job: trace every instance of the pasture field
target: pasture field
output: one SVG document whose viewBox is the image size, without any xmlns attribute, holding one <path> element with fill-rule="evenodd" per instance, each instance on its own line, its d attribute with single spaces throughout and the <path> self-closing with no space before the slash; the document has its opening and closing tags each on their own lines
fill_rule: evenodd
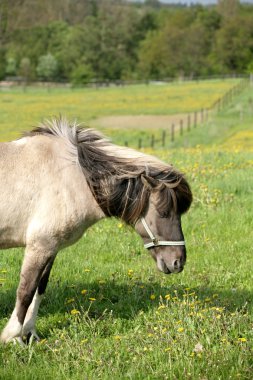
<svg viewBox="0 0 253 380">
<path fill-rule="evenodd" d="M 219 115 L 214 115 L 208 123 L 193 130 L 186 136 L 179 138 L 168 148 L 149 151 L 166 161 L 171 162 L 186 174 L 194 193 L 194 202 L 189 212 L 183 216 L 183 225 L 188 251 L 187 265 L 181 274 L 167 276 L 158 272 L 148 252 L 144 250 L 140 239 L 131 228 L 114 219 L 107 219 L 98 223 L 88 230 L 79 242 L 59 253 L 53 268 L 49 285 L 40 310 L 37 326 L 42 339 L 38 344 L 33 343 L 24 348 L 12 345 L 0 346 L 0 380 L 63 379 L 134 379 L 204 380 L 252 379 L 253 367 L 253 292 L 252 276 L 253 204 L 253 115 L 249 108 L 250 88 Z M 4 326 L 12 311 L 23 252 L 19 248 L 0 252 L 0 329 Z M 15 117 L 5 114 L 13 121 Z M 25 120 L 24 115 L 20 115 L 20 120 Z"/>
<path fill-rule="evenodd" d="M 199 109 L 209 107 L 233 86 L 239 83 L 239 79 L 228 79 L 224 81 L 216 80 L 210 81 L 163 84 L 137 85 L 122 87 L 116 87 L 93 89 L 89 88 L 83 89 L 52 89 L 48 93 L 47 89 L 29 88 L 24 93 L 21 88 L 0 91 L 0 140 L 4 141 L 15 138 L 22 132 L 33 127 L 46 118 L 63 115 L 72 120 L 76 119 L 90 126 L 100 127 L 98 118 L 108 116 L 141 115 L 171 115 L 192 112 Z M 146 134 L 145 127 L 140 128 L 138 121 L 130 134 L 128 130 L 122 132 L 121 140 L 132 135 L 136 138 L 141 134 Z M 106 134 L 119 140 L 118 133 L 115 127 L 111 129 L 107 127 L 103 129 Z M 156 127 L 154 124 L 154 132 Z"/>
</svg>

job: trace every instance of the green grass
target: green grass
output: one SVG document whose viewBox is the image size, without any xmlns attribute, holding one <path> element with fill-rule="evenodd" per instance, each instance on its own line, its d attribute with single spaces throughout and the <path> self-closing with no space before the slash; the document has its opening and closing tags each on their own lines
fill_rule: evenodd
<svg viewBox="0 0 253 380">
<path fill-rule="evenodd" d="M 253 229 L 252 215 L 253 203 L 253 154 L 252 115 L 244 113 L 243 121 L 237 111 L 239 102 L 246 111 L 249 92 L 245 91 L 230 107 L 212 119 L 209 124 L 195 129 L 166 149 L 156 150 L 152 152 L 185 172 L 192 187 L 194 196 L 193 206 L 183 218 L 183 225 L 188 251 L 187 265 L 181 274 L 168 276 L 157 272 L 154 262 L 143 248 L 140 239 L 131 228 L 114 219 L 107 219 L 93 226 L 78 243 L 59 253 L 54 266 L 45 298 L 41 306 L 37 326 L 43 340 L 38 344 L 32 344 L 26 348 L 10 345 L 0 347 L 0 379 L 143 379 L 203 380 L 252 379 L 253 364 L 252 251 Z M 22 256 L 22 250 L 14 249 L 1 252 L 0 261 L 0 329 L 4 326 L 13 308 Z M 234 137 L 243 130 L 248 136 L 244 145 L 238 145 Z"/>
<path fill-rule="evenodd" d="M 226 92 L 235 85 L 239 83 L 239 79 L 229 79 L 224 81 L 218 80 L 198 82 L 175 83 L 163 85 L 137 85 L 122 87 L 115 87 L 95 89 L 51 89 L 50 92 L 42 88 L 28 88 L 26 92 L 22 92 L 22 88 L 17 88 L 0 92 L 0 131 L 1 142 L 15 138 L 22 132 L 30 129 L 46 118 L 57 116 L 61 114 L 67 117 L 71 120 L 76 119 L 89 125 L 90 121 L 102 116 L 115 115 L 168 115 L 185 112 L 190 112 L 204 108 L 209 107 Z M 111 136 L 115 132 L 109 129 L 104 131 Z"/>
</svg>

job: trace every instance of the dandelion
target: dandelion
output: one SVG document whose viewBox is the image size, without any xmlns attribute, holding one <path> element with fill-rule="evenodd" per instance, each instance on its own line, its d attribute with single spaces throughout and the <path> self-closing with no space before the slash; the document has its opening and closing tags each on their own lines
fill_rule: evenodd
<svg viewBox="0 0 253 380">
<path fill-rule="evenodd" d="M 170 300 L 171 298 L 170 294 L 166 294 L 164 298 L 167 300 Z"/>
<path fill-rule="evenodd" d="M 122 337 L 118 335 L 117 335 L 113 337 L 115 341 L 116 340 L 119 341 L 120 339 L 121 341 Z"/>
<path fill-rule="evenodd" d="M 86 268 L 85 267 L 84 272 L 88 272 L 86 273 L 90 272 L 90 269 Z"/>
<path fill-rule="evenodd" d="M 83 295 L 87 294 L 87 290 L 85 289 L 84 288 L 81 292 L 82 296 Z"/>
<path fill-rule="evenodd" d="M 70 313 L 72 313 L 70 314 L 74 316 L 79 314 L 81 314 L 79 313 L 81 312 L 76 309 L 72 309 Z"/>
<path fill-rule="evenodd" d="M 121 223 L 120 224 L 119 222 L 118 227 L 120 230 L 123 226 L 123 224 Z"/>
<path fill-rule="evenodd" d="M 156 297 L 155 294 L 151 294 L 150 296 L 150 300 L 155 300 Z"/>
<path fill-rule="evenodd" d="M 47 341 L 47 339 L 43 339 L 37 342 L 39 343 L 37 344 L 41 345 L 45 344 Z"/>
<path fill-rule="evenodd" d="M 240 337 L 242 338 L 238 338 L 238 342 L 247 342 L 247 339 L 244 337 Z"/>
<path fill-rule="evenodd" d="M 92 302 L 96 301 L 96 298 L 91 297 L 88 299 Z"/>
<path fill-rule="evenodd" d="M 70 298 L 66 300 L 65 304 L 69 304 L 74 302 L 75 300 L 75 298 Z"/>
<path fill-rule="evenodd" d="M 184 331 L 184 328 L 182 327 L 180 327 L 176 330 L 180 333 Z"/>
</svg>

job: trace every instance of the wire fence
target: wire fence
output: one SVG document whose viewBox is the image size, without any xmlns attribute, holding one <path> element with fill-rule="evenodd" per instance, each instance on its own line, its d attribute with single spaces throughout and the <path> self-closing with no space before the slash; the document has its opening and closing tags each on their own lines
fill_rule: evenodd
<svg viewBox="0 0 253 380">
<path fill-rule="evenodd" d="M 183 118 L 180 119 L 178 123 L 171 123 L 167 129 L 162 130 L 160 137 L 156 138 L 155 134 L 151 134 L 148 138 L 138 138 L 137 144 L 138 149 L 145 148 L 155 148 L 155 146 L 160 146 L 165 147 L 169 143 L 174 142 L 177 136 L 182 136 L 198 126 L 205 124 L 208 120 L 211 114 L 220 112 L 230 104 L 233 102 L 234 98 L 243 92 L 245 88 L 249 85 L 249 78 L 244 78 L 237 84 L 227 91 L 223 96 L 219 98 L 209 107 L 200 109 L 188 114 Z M 125 141 L 125 146 L 129 145 L 128 141 Z"/>
</svg>

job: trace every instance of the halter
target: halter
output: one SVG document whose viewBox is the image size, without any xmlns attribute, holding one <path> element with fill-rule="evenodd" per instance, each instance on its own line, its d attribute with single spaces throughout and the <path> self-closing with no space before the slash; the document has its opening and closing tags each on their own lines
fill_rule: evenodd
<svg viewBox="0 0 253 380">
<path fill-rule="evenodd" d="M 141 218 L 142 225 L 149 236 L 152 242 L 144 244 L 144 247 L 148 249 L 149 248 L 160 246 L 183 246 L 185 245 L 185 241 L 161 241 L 156 237 L 154 235 L 147 224 L 145 218 Z"/>
</svg>

